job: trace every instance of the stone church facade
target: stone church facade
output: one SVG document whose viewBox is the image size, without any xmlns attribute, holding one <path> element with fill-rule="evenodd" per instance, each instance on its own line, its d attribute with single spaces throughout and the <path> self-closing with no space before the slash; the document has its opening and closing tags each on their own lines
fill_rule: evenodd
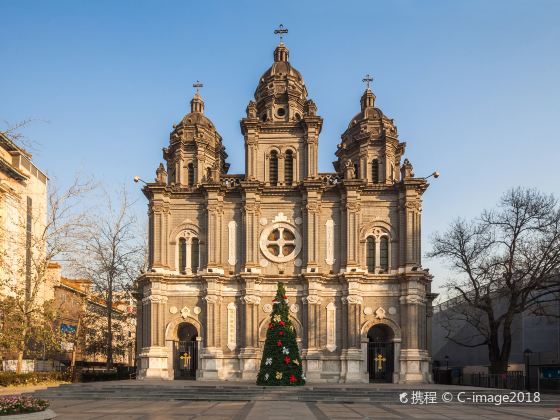
<svg viewBox="0 0 560 420">
<path fill-rule="evenodd" d="M 204 102 L 197 91 L 191 102 L 191 110 L 173 130 L 154 180 L 142 188 L 149 201 L 149 268 L 138 280 L 138 326 L 137 339 L 139 378 L 218 380 L 255 380 L 277 283 L 284 281 L 308 382 L 430 382 L 430 360 L 429 345 L 432 299 L 430 273 L 421 267 L 421 202 L 428 185 L 426 178 L 416 178 L 409 160 L 402 160 L 406 145 L 398 140 L 396 124 L 375 106 L 375 96 L 368 86 L 361 98 L 359 112 L 352 118 L 337 147 L 333 173 L 319 173 L 317 151 L 323 121 L 309 96 L 301 74 L 289 63 L 289 51 L 282 42 L 274 51 L 274 63 L 263 75 L 240 123 L 245 145 L 245 175 L 228 174 L 227 156 L 220 134 L 204 112 Z"/>
</svg>

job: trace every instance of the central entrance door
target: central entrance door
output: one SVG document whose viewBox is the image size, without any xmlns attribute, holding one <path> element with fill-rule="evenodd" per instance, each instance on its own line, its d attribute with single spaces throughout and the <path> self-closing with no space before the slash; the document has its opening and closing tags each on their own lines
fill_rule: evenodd
<svg viewBox="0 0 560 420">
<path fill-rule="evenodd" d="M 196 375 L 198 355 L 198 344 L 196 340 L 197 336 L 198 336 L 196 328 L 190 323 L 181 323 L 178 328 L 178 341 L 174 341 L 174 365 L 175 379 L 196 379 Z"/>
<path fill-rule="evenodd" d="M 389 327 L 382 325 L 376 325 L 368 331 L 368 369 L 370 382 L 392 382 L 393 378 L 394 345 L 392 341 L 392 332 Z"/>
</svg>

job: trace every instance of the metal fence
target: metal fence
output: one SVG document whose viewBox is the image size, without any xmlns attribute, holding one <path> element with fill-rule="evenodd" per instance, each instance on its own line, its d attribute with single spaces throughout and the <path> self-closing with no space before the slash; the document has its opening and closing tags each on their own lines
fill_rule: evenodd
<svg viewBox="0 0 560 420">
<path fill-rule="evenodd" d="M 504 389 L 521 390 L 525 389 L 525 377 L 523 371 L 513 371 L 506 374 L 485 374 L 481 373 L 465 374 L 461 375 L 460 380 L 460 385 L 491 388 Z"/>
</svg>

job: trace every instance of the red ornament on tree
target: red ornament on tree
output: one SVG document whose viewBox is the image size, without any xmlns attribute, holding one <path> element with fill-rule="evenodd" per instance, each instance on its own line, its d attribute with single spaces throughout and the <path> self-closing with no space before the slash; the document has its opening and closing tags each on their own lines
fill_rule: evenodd
<svg viewBox="0 0 560 420">
<path fill-rule="evenodd" d="M 292 383 L 296 382 L 296 377 L 292 374 L 290 377 L 290 383 Z"/>
<path fill-rule="evenodd" d="M 281 326 L 285 326 L 285 322 L 284 321 L 280 321 L 279 323 Z"/>
<path fill-rule="evenodd" d="M 283 336 L 281 335 L 284 335 L 284 331 L 280 331 L 279 334 L 279 335 Z"/>
<path fill-rule="evenodd" d="M 291 360 L 287 355 L 284 359 L 285 363 L 288 364 L 292 361 Z"/>
<path fill-rule="evenodd" d="M 273 325 L 272 323 L 269 323 L 268 329 L 272 329 Z"/>
<path fill-rule="evenodd" d="M 282 341 L 278 340 L 277 342 L 277 346 L 280 347 L 282 346 Z"/>
</svg>

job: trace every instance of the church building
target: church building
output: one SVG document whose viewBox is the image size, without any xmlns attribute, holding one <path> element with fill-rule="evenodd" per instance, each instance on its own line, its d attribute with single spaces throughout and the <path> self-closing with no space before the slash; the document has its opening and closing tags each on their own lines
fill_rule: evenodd
<svg viewBox="0 0 560 420">
<path fill-rule="evenodd" d="M 421 224 L 422 196 L 428 187 L 427 178 L 415 177 L 410 161 L 403 158 L 406 144 L 398 140 L 396 124 L 375 105 L 375 96 L 368 84 L 337 146 L 333 172 L 321 173 L 318 169 L 318 147 L 323 120 L 308 93 L 302 75 L 291 65 L 288 48 L 281 41 L 273 53 L 274 61 L 258 81 L 254 95 L 240 123 L 245 149 L 245 174 L 229 174 L 226 151 L 219 132 L 205 112 L 205 104 L 198 90 L 190 103 L 190 112 L 174 127 L 154 180 L 142 188 L 149 201 L 149 267 L 137 281 L 138 313 L 137 350 L 139 378 L 215 380 L 255 380 L 258 370 L 278 281 L 285 284 L 307 382 L 362 383 L 366 382 L 425 383 L 430 381 L 430 344 L 432 307 L 431 274 L 421 266 Z"/>
</svg>

